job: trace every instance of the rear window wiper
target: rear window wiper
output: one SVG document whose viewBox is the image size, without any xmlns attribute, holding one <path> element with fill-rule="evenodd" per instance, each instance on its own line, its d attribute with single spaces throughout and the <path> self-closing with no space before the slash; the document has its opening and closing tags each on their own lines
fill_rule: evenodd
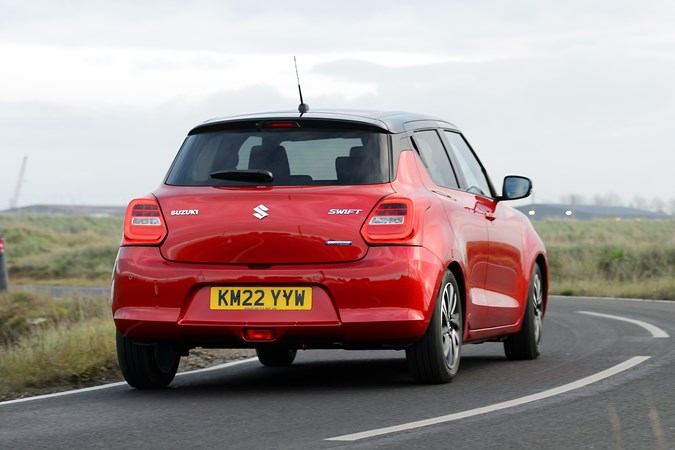
<svg viewBox="0 0 675 450">
<path fill-rule="evenodd" d="M 218 179 L 232 181 L 257 182 L 271 182 L 274 178 L 273 173 L 267 170 L 255 169 L 250 169 L 248 170 L 224 170 L 210 173 L 210 177 L 214 179 Z"/>
</svg>

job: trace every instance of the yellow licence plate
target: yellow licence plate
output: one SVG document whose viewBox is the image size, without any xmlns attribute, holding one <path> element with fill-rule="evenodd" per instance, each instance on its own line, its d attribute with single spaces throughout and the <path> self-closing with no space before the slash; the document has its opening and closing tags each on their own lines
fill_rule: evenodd
<svg viewBox="0 0 675 450">
<path fill-rule="evenodd" d="M 210 294 L 210 310 L 247 310 L 251 309 L 270 310 L 312 310 L 312 289 L 308 287 L 235 287 L 212 287 Z"/>
</svg>

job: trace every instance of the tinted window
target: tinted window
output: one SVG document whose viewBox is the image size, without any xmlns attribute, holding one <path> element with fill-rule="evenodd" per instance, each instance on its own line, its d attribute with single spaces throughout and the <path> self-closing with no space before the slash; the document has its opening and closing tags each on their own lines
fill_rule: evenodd
<svg viewBox="0 0 675 450">
<path fill-rule="evenodd" d="M 226 130 L 200 133 L 189 136 L 183 145 L 166 179 L 167 185 L 214 186 L 245 185 L 250 182 L 224 180 L 211 178 L 210 173 L 228 170 L 264 169 L 272 172 L 274 179 L 270 185 L 378 184 L 389 181 L 387 140 L 383 134 L 366 131 L 336 130 L 289 130 L 259 131 Z"/>
<path fill-rule="evenodd" d="M 437 133 L 432 130 L 416 132 L 412 138 L 415 146 L 428 170 L 428 172 L 433 181 L 438 185 L 453 188 L 458 188 L 458 183 L 447 154 Z"/>
<path fill-rule="evenodd" d="M 454 132 L 444 131 L 449 143 L 452 151 L 459 165 L 463 175 L 467 183 L 467 191 L 486 196 L 492 195 L 489 183 L 484 173 L 481 165 L 471 149 L 460 134 Z"/>
</svg>

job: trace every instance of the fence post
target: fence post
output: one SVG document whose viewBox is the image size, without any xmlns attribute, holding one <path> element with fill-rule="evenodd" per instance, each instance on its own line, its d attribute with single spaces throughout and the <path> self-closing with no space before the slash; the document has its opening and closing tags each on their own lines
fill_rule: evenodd
<svg viewBox="0 0 675 450">
<path fill-rule="evenodd" d="M 0 292 L 8 291 L 8 274 L 6 262 L 5 243 L 4 237 L 0 236 Z"/>
</svg>

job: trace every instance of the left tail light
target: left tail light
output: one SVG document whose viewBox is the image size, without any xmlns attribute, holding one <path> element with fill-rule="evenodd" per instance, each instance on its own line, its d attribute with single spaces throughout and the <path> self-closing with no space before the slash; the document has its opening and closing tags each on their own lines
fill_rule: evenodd
<svg viewBox="0 0 675 450">
<path fill-rule="evenodd" d="M 157 200 L 153 197 L 133 199 L 129 204 L 126 211 L 124 226 L 124 237 L 121 245 L 156 245 L 161 243 L 167 235 L 167 230 L 163 216 Z"/>
</svg>

